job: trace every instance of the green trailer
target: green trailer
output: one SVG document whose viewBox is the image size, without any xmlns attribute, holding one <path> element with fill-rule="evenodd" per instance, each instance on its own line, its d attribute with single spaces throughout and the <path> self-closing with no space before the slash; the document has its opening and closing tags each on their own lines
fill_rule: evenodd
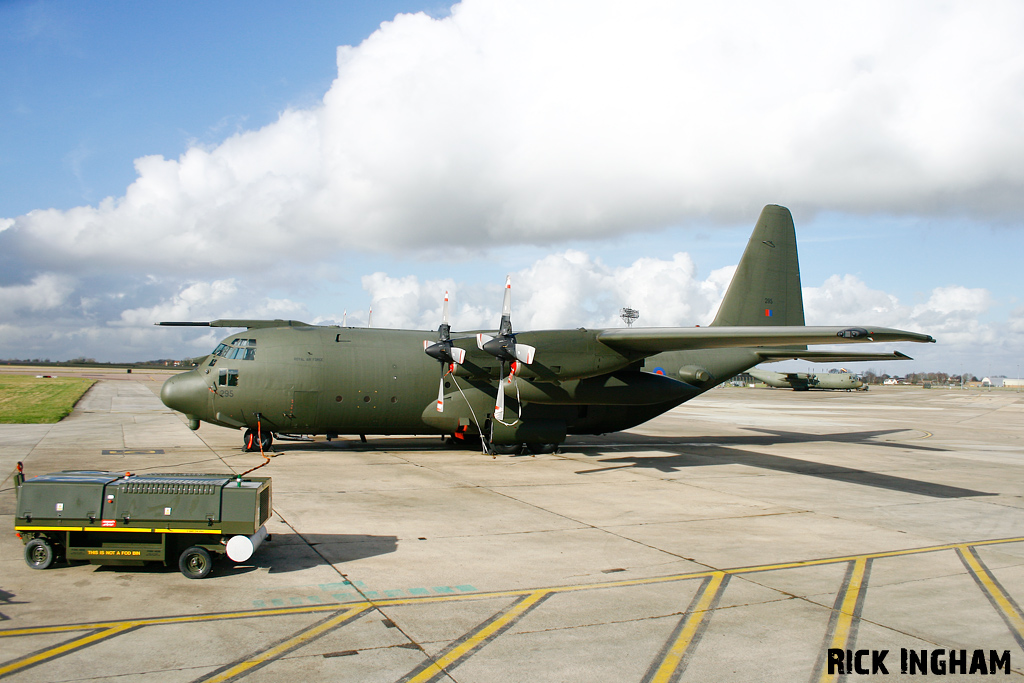
<svg viewBox="0 0 1024 683">
<path fill-rule="evenodd" d="M 96 564 L 133 565 L 155 562 L 173 566 L 175 562 L 187 578 L 203 578 L 211 572 L 213 556 L 226 555 L 235 562 L 245 562 L 269 536 L 264 525 L 272 513 L 271 478 L 202 474 L 163 473 L 141 474 L 86 470 L 64 471 L 25 479 L 21 463 L 18 464 L 15 530 L 24 543 L 26 564 L 35 569 L 46 569 L 62 558 L 68 561 L 83 560 Z"/>
</svg>

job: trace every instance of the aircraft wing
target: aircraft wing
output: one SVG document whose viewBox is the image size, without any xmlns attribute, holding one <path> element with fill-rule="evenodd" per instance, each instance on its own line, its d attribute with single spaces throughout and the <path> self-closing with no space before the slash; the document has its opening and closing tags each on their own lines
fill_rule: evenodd
<svg viewBox="0 0 1024 683">
<path fill-rule="evenodd" d="M 916 342 L 935 342 L 934 338 L 929 335 L 882 327 L 759 326 L 726 327 L 608 329 L 596 334 L 599 341 L 621 352 L 637 352 L 651 354 L 665 351 L 790 345 L 803 344 L 822 344 L 911 341 Z"/>
<path fill-rule="evenodd" d="M 773 362 L 798 359 L 821 362 L 846 362 L 869 361 L 905 360 L 913 360 L 912 358 L 898 351 L 890 353 L 851 352 L 839 351 L 817 351 L 801 349 L 781 349 L 758 349 L 757 352 L 764 362 Z"/>
</svg>

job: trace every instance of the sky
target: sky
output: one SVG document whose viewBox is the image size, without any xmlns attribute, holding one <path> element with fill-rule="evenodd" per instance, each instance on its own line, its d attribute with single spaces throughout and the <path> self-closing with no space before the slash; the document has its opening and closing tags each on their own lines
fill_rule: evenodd
<svg viewBox="0 0 1024 683">
<path fill-rule="evenodd" d="M 762 206 L 777 203 L 792 209 L 797 229 L 807 324 L 885 326 L 932 334 L 939 343 L 893 345 L 915 361 L 852 366 L 892 374 L 920 371 L 1019 376 L 1024 347 L 1024 230 L 1024 5 L 1018 2 L 642 2 L 505 0 L 348 2 L 91 2 L 6 0 L 0 3 L 0 358 L 136 360 L 198 356 L 211 350 L 225 330 L 154 327 L 155 321 L 269 317 L 366 326 L 380 327 L 437 329 L 444 290 L 451 290 L 454 329 L 496 328 L 505 274 L 513 277 L 513 324 L 517 330 L 622 326 L 618 311 L 626 305 L 640 310 L 639 326 L 687 326 L 710 323 Z"/>
</svg>

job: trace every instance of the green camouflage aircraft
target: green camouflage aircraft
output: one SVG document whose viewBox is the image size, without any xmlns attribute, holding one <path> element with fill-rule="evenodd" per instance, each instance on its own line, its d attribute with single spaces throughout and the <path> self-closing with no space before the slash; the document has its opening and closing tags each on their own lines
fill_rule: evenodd
<svg viewBox="0 0 1024 683">
<path fill-rule="evenodd" d="M 756 379 L 773 388 L 790 388 L 796 391 L 806 391 L 810 389 L 835 390 L 850 390 L 866 388 L 860 379 L 848 372 L 813 373 L 779 372 L 756 369 L 751 369 L 746 372 Z"/>
<path fill-rule="evenodd" d="M 714 321 L 708 327 L 674 328 L 573 329 L 514 332 L 511 321 L 510 286 L 507 281 L 502 316 L 497 332 L 452 333 L 446 308 L 435 339 L 423 340 L 431 332 L 313 325 L 291 320 L 223 320 L 158 324 L 246 328 L 226 338 L 192 370 L 167 379 L 160 394 L 165 406 L 185 414 L 193 430 L 203 422 L 244 430 L 247 450 L 270 450 L 273 436 L 318 435 L 448 435 L 456 440 L 479 438 L 490 453 L 551 452 L 570 435 L 607 433 L 631 428 L 668 411 L 761 362 L 788 359 L 842 361 L 908 358 L 902 354 L 810 351 L 806 345 L 898 341 L 935 342 L 930 335 L 873 326 L 805 327 L 795 232 L 789 209 L 771 205 L 764 207 Z"/>
</svg>

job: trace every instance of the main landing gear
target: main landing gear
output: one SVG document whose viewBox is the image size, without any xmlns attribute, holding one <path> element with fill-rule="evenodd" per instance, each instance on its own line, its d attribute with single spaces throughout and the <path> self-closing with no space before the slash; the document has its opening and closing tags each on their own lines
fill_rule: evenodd
<svg viewBox="0 0 1024 683">
<path fill-rule="evenodd" d="M 482 445 L 486 452 L 495 455 L 517 455 L 527 453 L 535 455 L 553 453 L 557 452 L 559 443 L 547 443 L 495 444 L 474 434 L 457 433 L 454 435 L 446 437 L 445 442 L 449 447 L 464 448 L 471 450 L 480 450 Z"/>
<path fill-rule="evenodd" d="M 245 431 L 243 439 L 244 447 L 245 452 L 265 452 L 271 450 L 273 441 L 272 433 L 268 430 L 249 428 Z"/>
<path fill-rule="evenodd" d="M 534 455 L 554 453 L 557 451 L 559 444 L 555 443 L 546 444 L 541 443 L 501 444 L 489 443 L 487 445 L 492 455 L 518 455 L 524 453 L 528 453 Z"/>
</svg>

